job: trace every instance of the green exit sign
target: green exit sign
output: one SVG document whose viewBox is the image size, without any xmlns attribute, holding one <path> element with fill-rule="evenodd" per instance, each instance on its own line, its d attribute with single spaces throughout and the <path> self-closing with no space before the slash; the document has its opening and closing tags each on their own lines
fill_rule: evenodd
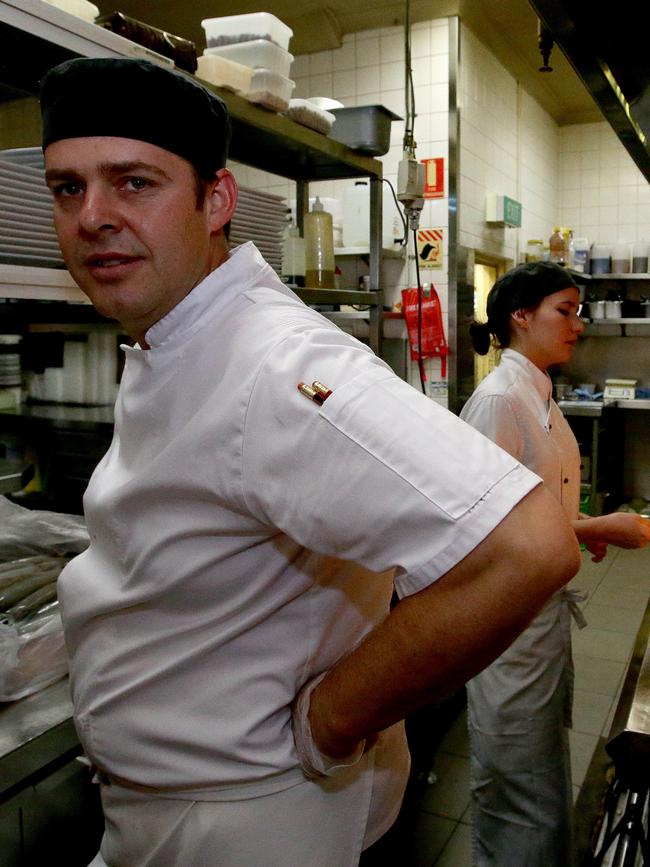
<svg viewBox="0 0 650 867">
<path fill-rule="evenodd" d="M 522 223 L 522 207 L 521 203 L 505 195 L 499 194 L 488 194 L 486 204 L 486 221 L 496 226 L 521 227 Z"/>
<path fill-rule="evenodd" d="M 506 225 L 512 227 L 521 227 L 522 223 L 522 207 L 521 203 L 504 195 L 503 200 L 503 220 Z"/>
</svg>

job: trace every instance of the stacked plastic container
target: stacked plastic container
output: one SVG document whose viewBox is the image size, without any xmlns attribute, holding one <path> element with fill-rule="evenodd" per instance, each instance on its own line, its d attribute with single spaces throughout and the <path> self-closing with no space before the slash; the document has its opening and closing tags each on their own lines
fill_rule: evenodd
<svg viewBox="0 0 650 867">
<path fill-rule="evenodd" d="M 249 82 L 239 90 L 249 101 L 263 105 L 280 113 L 288 107 L 295 84 L 289 77 L 293 57 L 287 49 L 294 31 L 271 13 L 262 12 L 216 18 L 204 19 L 202 25 L 206 35 L 207 48 L 199 62 L 199 75 L 216 61 L 223 67 L 223 62 L 236 64 L 241 68 L 252 70 Z"/>
</svg>

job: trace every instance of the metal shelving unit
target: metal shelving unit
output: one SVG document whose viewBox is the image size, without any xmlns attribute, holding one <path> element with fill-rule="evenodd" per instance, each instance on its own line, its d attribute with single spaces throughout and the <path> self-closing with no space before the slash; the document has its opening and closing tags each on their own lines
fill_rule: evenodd
<svg viewBox="0 0 650 867">
<path fill-rule="evenodd" d="M 232 115 L 233 133 L 230 155 L 233 160 L 295 181 L 297 185 L 297 214 L 299 226 L 308 207 L 308 184 L 313 181 L 365 177 L 370 179 L 370 291 L 306 289 L 299 292 L 305 303 L 362 304 L 370 307 L 370 343 L 375 352 L 380 353 L 383 294 L 380 287 L 382 214 L 381 203 L 382 164 L 288 118 L 253 104 L 238 95 L 207 84 L 225 101 Z M 41 76 L 52 66 L 74 56 L 101 57 L 111 56 L 144 57 L 168 65 L 170 61 L 103 28 L 77 18 L 40 0 L 0 0 L 0 41 L 9 53 L 2 58 L 0 99 L 35 96 Z M 0 297 L 44 300 L 83 301 L 84 297 L 64 271 L 0 265 Z"/>
</svg>

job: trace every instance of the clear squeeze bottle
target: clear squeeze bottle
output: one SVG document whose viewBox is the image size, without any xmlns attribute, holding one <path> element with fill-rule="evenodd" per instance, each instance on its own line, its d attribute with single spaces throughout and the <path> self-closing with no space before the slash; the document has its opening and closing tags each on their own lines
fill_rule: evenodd
<svg viewBox="0 0 650 867">
<path fill-rule="evenodd" d="M 304 217 L 305 257 L 305 282 L 307 287 L 314 288 L 335 288 L 335 271 L 332 215 L 324 210 L 321 201 L 317 196 L 312 209 Z"/>
</svg>

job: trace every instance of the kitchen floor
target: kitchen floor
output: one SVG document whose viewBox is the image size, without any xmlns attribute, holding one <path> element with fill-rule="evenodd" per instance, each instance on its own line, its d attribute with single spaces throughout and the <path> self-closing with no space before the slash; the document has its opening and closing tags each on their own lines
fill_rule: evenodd
<svg viewBox="0 0 650 867">
<path fill-rule="evenodd" d="M 582 568 L 570 586 L 588 592 L 588 599 L 581 604 L 589 625 L 581 631 L 574 626 L 573 642 L 575 671 L 574 727 L 570 734 L 576 823 L 577 867 L 586 851 L 598 814 L 602 795 L 606 786 L 605 776 L 610 764 L 604 748 L 637 632 L 643 618 L 650 593 L 650 546 L 644 550 L 628 551 L 612 548 L 603 562 L 595 565 L 585 554 Z M 380 859 L 384 864 L 405 867 L 471 867 L 471 821 L 469 805 L 469 752 L 464 701 L 461 695 L 432 758 L 430 782 L 423 781 L 413 786 L 394 830 L 393 851 L 400 854 Z M 441 712 L 449 717 L 450 709 L 443 707 Z"/>
</svg>

